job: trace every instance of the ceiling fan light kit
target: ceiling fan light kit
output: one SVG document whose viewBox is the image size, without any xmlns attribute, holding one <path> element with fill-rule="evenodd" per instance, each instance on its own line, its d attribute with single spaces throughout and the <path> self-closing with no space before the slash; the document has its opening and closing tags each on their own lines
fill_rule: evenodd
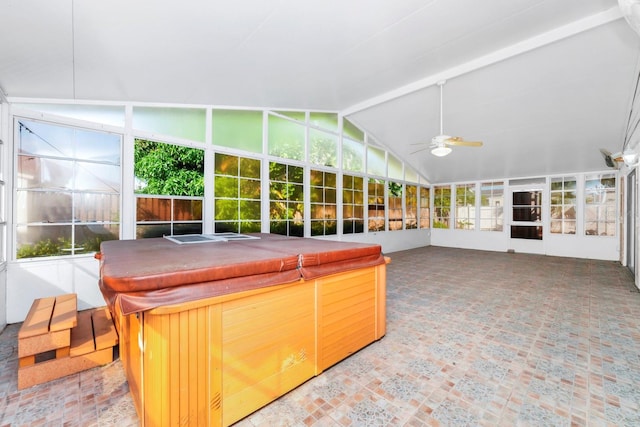
<svg viewBox="0 0 640 427">
<path fill-rule="evenodd" d="M 440 157 L 446 156 L 452 152 L 452 149 L 443 145 L 442 146 L 438 146 L 434 148 L 431 150 L 431 154 Z"/>
</svg>

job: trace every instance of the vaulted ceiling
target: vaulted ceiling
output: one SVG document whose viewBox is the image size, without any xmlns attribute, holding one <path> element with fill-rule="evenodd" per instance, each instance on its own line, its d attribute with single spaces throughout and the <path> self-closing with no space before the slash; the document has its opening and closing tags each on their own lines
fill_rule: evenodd
<svg viewBox="0 0 640 427">
<path fill-rule="evenodd" d="M 616 0 L 309 0 L 182 0 L 93 1 L 0 0 L 0 87 L 10 102 L 28 98 L 85 101 L 138 102 L 338 111 L 369 132 L 378 142 L 434 183 L 607 170 L 599 148 L 620 152 L 625 140 L 638 73 L 640 39 L 622 17 Z M 444 133 L 485 142 L 481 148 L 456 147 L 448 157 L 436 158 L 425 149 L 432 137 L 440 133 L 440 94 L 437 83 L 444 80 Z"/>
</svg>

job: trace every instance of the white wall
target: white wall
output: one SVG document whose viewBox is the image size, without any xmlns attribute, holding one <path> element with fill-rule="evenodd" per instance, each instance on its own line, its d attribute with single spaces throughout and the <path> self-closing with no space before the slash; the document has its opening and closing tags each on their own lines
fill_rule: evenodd
<svg viewBox="0 0 640 427">
<path fill-rule="evenodd" d="M 402 230 L 383 232 L 373 232 L 344 235 L 338 238 L 335 236 L 330 236 L 322 239 L 344 241 L 361 243 L 380 244 L 385 255 L 393 252 L 417 248 L 430 245 L 431 235 L 429 229 L 413 230 Z"/>
<path fill-rule="evenodd" d="M 6 315 L 8 323 L 14 323 L 23 321 L 34 299 L 70 293 L 76 293 L 78 297 L 78 310 L 106 305 L 98 286 L 99 274 L 99 262 L 92 256 L 77 257 L 59 258 L 48 258 L 40 260 L 10 262 L 7 268 L 6 299 L 11 303 L 6 305 L 7 309 Z"/>
</svg>

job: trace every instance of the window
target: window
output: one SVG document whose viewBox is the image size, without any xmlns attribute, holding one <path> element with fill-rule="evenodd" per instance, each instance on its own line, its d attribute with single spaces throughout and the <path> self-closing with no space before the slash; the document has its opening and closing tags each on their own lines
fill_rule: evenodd
<svg viewBox="0 0 640 427">
<path fill-rule="evenodd" d="M 576 177 L 556 177 L 551 179 L 550 198 L 550 233 L 557 234 L 576 234 Z"/>
<path fill-rule="evenodd" d="M 120 168 L 121 136 L 114 134 L 20 119 L 15 123 L 19 133 L 16 178 L 16 258 L 23 258 L 72 255 L 98 251 L 101 241 L 119 239 L 121 173 Z"/>
<path fill-rule="evenodd" d="M 616 236 L 616 179 L 614 174 L 599 174 L 585 177 L 585 234 L 595 236 Z"/>
<path fill-rule="evenodd" d="M 332 235 L 337 233 L 336 174 L 331 172 L 325 172 L 317 170 L 310 170 L 310 197 L 311 219 L 311 236 Z"/>
<path fill-rule="evenodd" d="M 368 231 L 385 231 L 385 198 L 384 194 L 385 182 L 384 180 L 374 179 L 370 178 L 368 182 Z"/>
<path fill-rule="evenodd" d="M 405 194 L 405 229 L 415 229 L 418 227 L 417 222 L 417 185 L 406 185 L 405 188 L 406 189 Z"/>
<path fill-rule="evenodd" d="M 296 166 L 275 162 L 269 162 L 270 196 L 270 232 L 274 234 L 302 237 L 304 236 L 304 169 L 300 166 Z"/>
<path fill-rule="evenodd" d="M 214 200 L 215 212 L 214 229 L 216 233 L 225 232 L 248 233 L 261 231 L 261 164 L 260 160 L 219 153 L 215 153 L 214 185 Z"/>
<path fill-rule="evenodd" d="M 364 144 L 344 137 L 342 141 L 342 167 L 345 171 L 358 172 L 364 172 L 364 164 L 363 160 L 364 156 Z"/>
<path fill-rule="evenodd" d="M 480 212 L 480 231 L 503 231 L 504 217 L 504 183 L 500 181 L 501 182 L 485 182 L 480 184 L 481 191 Z"/>
<path fill-rule="evenodd" d="M 363 233 L 364 229 L 364 186 L 363 188 L 364 179 L 360 177 L 348 175 L 343 175 L 343 234 Z"/>
<path fill-rule="evenodd" d="M 263 139 L 263 113 L 259 111 L 214 110 L 212 116 L 212 140 L 214 145 L 243 150 L 256 153 L 262 153 Z"/>
<path fill-rule="evenodd" d="M 455 228 L 460 229 L 471 230 L 475 229 L 475 192 L 476 194 L 475 184 L 458 184 L 456 187 L 456 224 Z"/>
<path fill-rule="evenodd" d="M 139 130 L 165 135 L 188 139 L 201 142 L 205 142 L 206 116 L 206 109 L 187 108 L 145 107 L 133 107 L 133 128 Z"/>
<path fill-rule="evenodd" d="M 434 186 L 434 219 L 433 228 L 449 228 L 450 218 L 451 196 L 451 190 L 450 186 Z"/>
<path fill-rule="evenodd" d="M 403 208 L 402 201 L 403 185 L 400 183 L 389 181 L 388 186 L 388 197 L 389 227 L 389 231 L 399 230 L 403 230 Z"/>
<path fill-rule="evenodd" d="M 420 218 L 419 227 L 423 229 L 430 228 L 430 187 L 420 187 Z"/>
<path fill-rule="evenodd" d="M 310 144 L 309 155 L 309 162 L 321 166 L 333 167 L 337 167 L 337 156 L 338 138 L 337 134 L 330 133 L 311 128 L 309 131 L 309 140 Z"/>
<path fill-rule="evenodd" d="M 385 150 L 380 149 L 372 146 L 367 146 L 367 173 L 371 175 L 386 176 L 386 171 Z"/>
<path fill-rule="evenodd" d="M 140 139 L 136 139 L 134 147 L 134 167 L 136 187 L 136 238 L 160 237 L 165 235 L 196 234 L 202 233 L 203 218 L 202 213 L 204 190 L 204 151 L 201 149 Z"/>
<path fill-rule="evenodd" d="M 270 114 L 268 120 L 268 151 L 270 155 L 288 159 L 303 160 L 305 152 L 304 141 L 305 143 L 305 131 L 307 127 L 303 124 L 274 115 Z"/>
</svg>

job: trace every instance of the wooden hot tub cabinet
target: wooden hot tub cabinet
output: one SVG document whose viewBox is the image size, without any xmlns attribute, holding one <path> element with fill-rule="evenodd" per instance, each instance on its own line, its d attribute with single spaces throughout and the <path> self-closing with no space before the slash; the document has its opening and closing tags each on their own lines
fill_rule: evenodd
<svg viewBox="0 0 640 427">
<path fill-rule="evenodd" d="M 120 337 L 120 354 L 137 411 L 144 425 L 230 425 L 270 402 L 353 353 L 384 336 L 386 319 L 386 263 L 379 246 L 296 238 L 260 234 L 259 240 L 178 245 L 165 239 L 103 242 L 101 249 L 101 289 L 113 314 Z M 252 270 L 251 263 L 260 266 Z"/>
</svg>

